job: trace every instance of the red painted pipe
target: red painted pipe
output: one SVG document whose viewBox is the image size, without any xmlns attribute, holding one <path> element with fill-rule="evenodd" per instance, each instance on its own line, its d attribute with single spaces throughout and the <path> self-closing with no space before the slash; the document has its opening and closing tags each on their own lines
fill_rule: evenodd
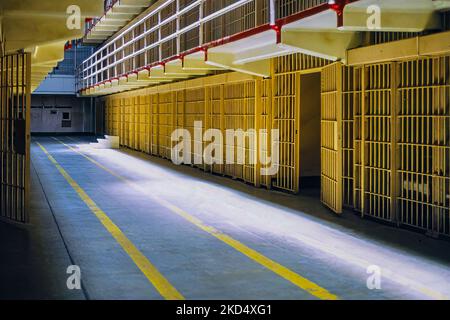
<svg viewBox="0 0 450 320">
<path fill-rule="evenodd" d="M 175 60 L 180 59 L 183 61 L 185 56 L 202 51 L 205 53 L 205 61 L 208 61 L 208 50 L 212 48 L 247 38 L 270 30 L 276 31 L 276 39 L 277 43 L 281 43 L 281 32 L 284 25 L 312 16 L 331 9 L 336 12 L 338 19 L 338 23 L 337 27 L 343 27 L 343 13 L 345 6 L 351 3 L 359 1 L 360 0 L 331 0 L 327 3 L 324 3 L 291 15 L 285 18 L 277 19 L 275 25 L 270 25 L 269 23 L 216 40 L 210 42 L 201 46 L 190 49 L 178 55 L 171 57 L 159 62 L 155 62 L 146 66 L 134 70 L 125 74 L 125 76 L 132 73 L 137 73 L 142 70 L 146 70 L 150 71 L 152 67 L 160 65 L 164 67 L 166 63 Z"/>
</svg>

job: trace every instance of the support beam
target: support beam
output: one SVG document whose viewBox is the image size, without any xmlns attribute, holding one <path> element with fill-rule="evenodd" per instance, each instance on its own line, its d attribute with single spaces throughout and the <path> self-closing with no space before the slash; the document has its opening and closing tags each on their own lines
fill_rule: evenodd
<svg viewBox="0 0 450 320">
<path fill-rule="evenodd" d="M 188 55 L 183 58 L 182 66 L 184 70 L 190 70 L 188 71 L 199 70 L 204 70 L 208 71 L 219 70 L 225 70 L 222 68 L 210 65 L 205 62 L 205 56 L 203 52 L 199 53 L 201 54 L 197 53 L 192 55 Z"/>
<path fill-rule="evenodd" d="M 265 60 L 253 62 L 246 64 L 236 64 L 235 61 L 237 60 L 235 55 L 231 53 L 225 53 L 215 52 L 211 50 L 208 53 L 208 59 L 206 62 L 207 64 L 225 69 L 231 70 L 248 74 L 252 75 L 266 78 L 270 77 L 270 60 Z"/>
<path fill-rule="evenodd" d="M 359 46 L 362 42 L 361 34 L 353 32 L 337 31 L 324 32 L 318 31 L 304 31 L 288 29 L 283 30 L 281 40 L 284 46 L 289 47 L 298 52 L 299 52 L 334 61 L 341 60 L 345 60 L 347 50 Z"/>
</svg>

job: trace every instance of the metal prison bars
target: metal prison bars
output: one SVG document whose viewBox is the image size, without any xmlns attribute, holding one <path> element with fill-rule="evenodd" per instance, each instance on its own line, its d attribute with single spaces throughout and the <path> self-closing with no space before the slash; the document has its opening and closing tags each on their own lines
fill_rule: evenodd
<svg viewBox="0 0 450 320">
<path fill-rule="evenodd" d="M 398 220 L 403 224 L 419 227 L 437 234 L 450 234 L 450 87 L 450 57 L 438 57 L 402 62 L 397 66 L 400 79 L 398 85 L 398 106 L 397 125 L 398 163 L 397 167 L 398 175 Z"/>
<path fill-rule="evenodd" d="M 226 139 L 226 129 L 255 130 L 257 136 L 261 135 L 260 141 L 261 149 L 260 162 L 268 163 L 271 156 L 271 129 L 280 129 L 280 172 L 275 176 L 261 176 L 258 163 L 256 166 L 249 161 L 252 156 L 256 156 L 257 151 L 255 147 L 251 148 L 247 137 L 244 150 L 239 150 L 237 144 L 232 145 L 224 139 L 223 153 L 226 160 L 227 152 L 233 150 L 235 161 L 239 152 L 243 152 L 245 160 L 243 164 L 214 164 L 210 166 L 203 164 L 197 166 L 206 171 L 225 175 L 260 186 L 272 187 L 291 192 L 298 192 L 298 172 L 295 161 L 298 150 L 297 136 L 294 130 L 297 125 L 298 109 L 296 105 L 296 88 L 289 80 L 300 76 L 301 71 L 326 65 L 328 61 L 299 54 L 273 59 L 272 67 L 275 76 L 270 79 L 256 79 L 251 76 L 231 73 L 234 77 L 248 79 L 240 81 L 230 81 L 226 74 L 208 77 L 214 79 L 210 85 L 189 87 L 189 83 L 197 84 L 196 80 L 180 82 L 181 89 L 174 89 L 178 84 L 160 86 L 161 90 L 155 89 L 159 93 L 150 93 L 144 96 L 125 93 L 104 98 L 106 106 L 105 111 L 107 133 L 119 136 L 122 145 L 170 160 L 172 147 L 171 136 L 174 129 L 181 128 L 187 129 L 194 140 L 194 121 L 202 121 L 203 126 L 200 130 L 219 129 Z M 199 141 L 192 141 L 191 160 L 201 155 L 195 153 L 194 142 L 201 143 L 205 147 L 210 143 Z M 265 130 L 261 134 L 260 128 Z"/>
<path fill-rule="evenodd" d="M 393 103 L 395 86 L 395 65 L 392 63 L 373 65 L 365 67 L 363 74 L 363 82 L 364 90 L 362 108 L 363 106 L 363 140 L 360 151 L 364 162 L 362 168 L 363 172 L 362 174 L 364 189 L 362 192 L 363 214 L 371 216 L 388 221 L 394 221 L 395 181 L 393 174 L 395 167 L 395 132 L 394 124 L 395 104 Z"/>
<path fill-rule="evenodd" d="M 116 78 L 152 64 L 162 62 L 204 45 L 229 36 L 271 23 L 273 19 L 286 17 L 301 11 L 328 2 L 324 0 L 308 0 L 304 1 L 288 0 L 171 0 L 156 3 L 155 8 L 138 21 L 133 23 L 115 36 L 81 64 L 77 72 L 77 90 L 85 88 L 110 79 Z M 275 12 L 274 17 L 270 17 L 269 1 L 274 1 Z"/>
<path fill-rule="evenodd" d="M 13 54 L 5 55 L 0 58 L 0 109 L 1 113 L 0 124 L 0 156 L 1 160 L 0 177 L 0 217 L 24 223 L 28 222 L 28 214 L 27 210 L 28 202 L 29 167 L 30 163 L 29 152 L 29 128 L 31 72 L 31 59 L 30 54 L 26 53 Z"/>
<path fill-rule="evenodd" d="M 225 129 L 267 129 L 267 135 L 258 141 L 263 150 L 260 161 L 271 157 L 272 149 L 261 140 L 270 140 L 270 129 L 280 129 L 280 160 L 278 173 L 273 176 L 261 176 L 257 166 L 227 165 L 197 165 L 203 170 L 236 178 L 258 186 L 273 188 L 295 193 L 299 191 L 299 136 L 303 130 L 296 131 L 299 125 L 299 78 L 303 73 L 322 72 L 322 172 L 328 183 L 322 183 L 323 201 L 337 207 L 340 200 L 345 207 L 354 209 L 365 217 L 370 217 L 396 224 L 415 227 L 435 233 L 449 236 L 450 174 L 450 58 L 446 56 L 350 67 L 299 54 L 272 59 L 272 78 L 262 79 L 241 74 L 229 73 L 126 93 L 105 97 L 108 133 L 121 136 L 122 145 L 170 159 L 170 135 L 174 128 L 187 128 L 193 136 L 195 121 L 203 121 L 203 130 L 210 128 L 220 129 L 225 136 Z M 136 102 L 140 102 L 135 118 L 141 127 L 132 135 L 135 141 L 149 140 L 137 145 L 126 136 L 123 114 Z M 246 157 L 255 150 L 246 149 Z M 192 157 L 199 156 L 192 148 Z M 341 160 L 341 169 L 334 166 Z"/>
<path fill-rule="evenodd" d="M 450 99 L 450 61 L 448 56 L 443 56 L 364 66 L 352 69 L 353 77 L 358 77 L 360 85 L 352 95 L 363 98 L 347 99 L 344 107 L 349 114 L 353 109 L 354 139 L 354 208 L 364 216 L 369 216 L 398 224 L 419 228 L 434 234 L 450 235 L 449 227 L 450 209 L 450 140 Z"/>
<path fill-rule="evenodd" d="M 321 199 L 324 204 L 337 213 L 341 213 L 343 208 L 342 175 L 342 142 L 340 137 L 342 136 L 342 86 L 343 66 L 339 62 L 323 68 L 321 74 L 321 172 Z"/>
<path fill-rule="evenodd" d="M 343 169 L 342 167 L 343 199 L 343 206 L 348 208 L 357 207 L 359 206 L 359 199 L 358 195 L 355 195 L 355 190 L 360 190 L 360 187 L 355 185 L 355 177 L 358 173 L 355 169 L 355 145 L 359 143 L 360 137 L 355 135 L 355 120 L 359 125 L 359 119 L 356 113 L 360 114 L 361 102 L 361 68 L 351 67 L 346 67 L 343 69 L 342 84 L 342 156 Z"/>
</svg>

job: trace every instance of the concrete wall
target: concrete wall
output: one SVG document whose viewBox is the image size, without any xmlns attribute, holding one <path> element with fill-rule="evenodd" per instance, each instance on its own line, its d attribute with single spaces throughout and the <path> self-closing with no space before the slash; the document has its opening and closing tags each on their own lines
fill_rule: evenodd
<svg viewBox="0 0 450 320">
<path fill-rule="evenodd" d="M 91 106 L 91 98 L 78 98 L 74 95 L 42 95 L 32 94 L 31 121 L 31 133 L 91 133 L 95 132 L 95 107 L 94 102 Z M 67 120 L 63 120 L 63 116 L 68 116 Z"/>
</svg>

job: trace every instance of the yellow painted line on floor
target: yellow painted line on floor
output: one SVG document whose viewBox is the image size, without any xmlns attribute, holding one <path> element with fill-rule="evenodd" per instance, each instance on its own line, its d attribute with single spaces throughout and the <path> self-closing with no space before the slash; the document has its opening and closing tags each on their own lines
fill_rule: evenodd
<svg viewBox="0 0 450 320">
<path fill-rule="evenodd" d="M 312 295 L 320 299 L 329 300 L 337 300 L 339 298 L 322 287 L 267 257 L 253 249 L 225 234 L 213 227 L 205 224 L 199 219 L 167 201 L 156 197 L 147 193 L 145 189 L 133 182 L 118 174 L 87 155 L 79 151 L 71 146 L 56 138 L 52 138 L 71 150 L 82 156 L 94 164 L 127 184 L 134 189 L 150 197 L 156 202 L 168 209 L 219 240 L 225 243 L 237 251 L 243 254 L 255 262 L 265 267 L 276 274 Z"/>
<path fill-rule="evenodd" d="M 163 298 L 170 300 L 184 300 L 184 298 L 176 289 L 158 270 L 135 246 L 125 235 L 115 223 L 108 217 L 106 213 L 99 208 L 96 204 L 79 185 L 64 169 L 47 150 L 45 147 L 38 142 L 36 143 L 48 157 L 48 158 L 77 193 L 78 195 L 100 221 L 107 230 L 115 239 L 129 256 L 150 282 L 156 289 L 160 293 Z"/>
</svg>

